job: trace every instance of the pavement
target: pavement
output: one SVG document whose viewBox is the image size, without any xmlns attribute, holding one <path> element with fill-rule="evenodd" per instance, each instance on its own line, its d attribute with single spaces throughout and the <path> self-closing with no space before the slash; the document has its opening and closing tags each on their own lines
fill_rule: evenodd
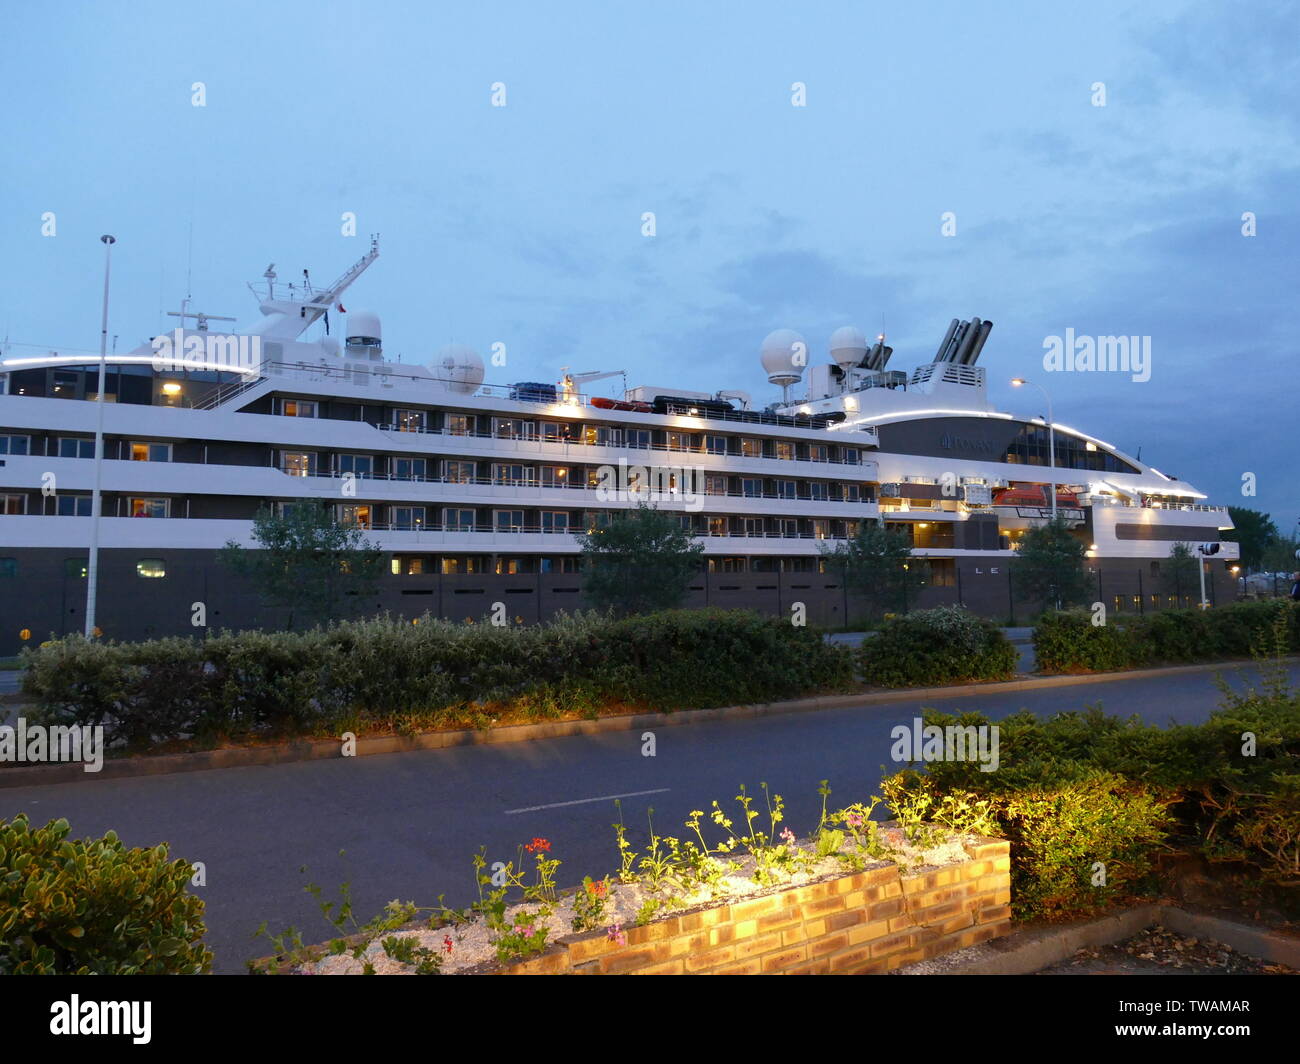
<svg viewBox="0 0 1300 1064">
<path fill-rule="evenodd" d="M 1212 670 L 1001 693 L 970 693 L 921 701 L 905 692 L 886 703 L 757 718 L 709 721 L 654 731 L 654 756 L 645 756 L 647 734 L 634 730 L 502 744 L 0 790 L 0 819 L 25 811 L 37 822 L 66 816 L 76 837 L 101 835 L 111 828 L 132 847 L 169 842 L 173 855 L 204 864 L 206 884 L 194 889 L 207 903 L 208 944 L 216 951 L 216 971 L 241 971 L 246 960 L 272 951 L 250 937 L 264 919 L 275 932 L 293 923 L 310 943 L 334 936 L 303 887 L 315 881 L 333 898 L 340 883 L 350 882 L 356 910 L 363 921 L 394 899 L 464 906 L 477 897 L 470 859 L 482 845 L 489 861 L 514 861 L 520 845 L 537 836 L 550 839 L 562 888 L 618 868 L 613 797 L 620 796 L 633 845 L 643 845 L 649 806 L 659 834 L 682 835 L 684 818 L 717 799 L 734 821 L 739 817 L 734 797 L 743 782 L 763 809 L 761 782 L 786 799 L 786 823 L 801 835 L 816 826 L 820 810 L 817 782 L 830 779 L 833 807 L 873 793 L 883 772 L 892 771 L 890 728 L 911 722 L 926 707 L 983 711 L 995 720 L 1022 708 L 1044 715 L 1099 703 L 1106 711 L 1159 723 L 1204 721 L 1221 701 Z M 1254 666 L 1225 667 L 1224 674 L 1254 676 Z M 1300 665 L 1289 668 L 1293 683 L 1300 679 Z"/>
</svg>

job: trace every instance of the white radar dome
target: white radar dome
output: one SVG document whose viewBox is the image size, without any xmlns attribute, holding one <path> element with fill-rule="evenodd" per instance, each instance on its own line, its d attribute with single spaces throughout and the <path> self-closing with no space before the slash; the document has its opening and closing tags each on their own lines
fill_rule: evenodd
<svg viewBox="0 0 1300 1064">
<path fill-rule="evenodd" d="M 379 316 L 373 312 L 365 310 L 355 310 L 348 313 L 345 332 L 346 340 L 349 345 L 363 345 L 378 346 L 382 337 L 382 331 Z"/>
<path fill-rule="evenodd" d="M 779 329 L 769 334 L 762 342 L 760 350 L 760 359 L 764 370 L 768 375 L 769 382 L 784 387 L 799 382 L 808 363 L 808 349 L 805 339 L 798 333 L 789 329 Z"/>
<path fill-rule="evenodd" d="M 445 346 L 438 351 L 433 362 L 428 367 L 435 377 L 446 382 L 449 390 L 463 394 L 473 394 L 483 382 L 485 371 L 484 362 L 478 353 L 472 348 L 466 345 L 453 343 Z"/>
<path fill-rule="evenodd" d="M 832 360 L 843 370 L 859 365 L 865 357 L 869 346 L 862 332 L 853 326 L 843 326 L 834 331 L 830 338 L 829 347 Z"/>
</svg>

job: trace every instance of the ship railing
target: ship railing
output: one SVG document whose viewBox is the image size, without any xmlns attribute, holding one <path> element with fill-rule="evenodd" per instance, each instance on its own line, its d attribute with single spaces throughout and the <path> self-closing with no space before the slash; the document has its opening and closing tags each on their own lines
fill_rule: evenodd
<svg viewBox="0 0 1300 1064">
<path fill-rule="evenodd" d="M 795 461 L 834 465 L 865 466 L 872 464 L 872 459 L 850 459 L 816 456 L 785 458 L 774 455 L 747 455 L 740 452 L 722 452 L 710 449 L 704 444 L 690 448 L 664 443 L 642 442 L 620 437 L 588 440 L 570 435 L 547 436 L 536 433 L 515 433 L 496 431 L 469 431 L 403 426 L 384 423 L 370 423 L 380 431 L 456 438 L 499 439 L 529 444 L 548 444 L 581 447 L 604 447 L 629 450 L 640 450 L 687 455 L 710 455 L 720 459 L 757 458 L 775 461 Z"/>
<path fill-rule="evenodd" d="M 403 532 L 449 534 L 507 534 L 582 535 L 600 531 L 602 526 L 588 527 L 575 525 L 564 527 L 544 527 L 540 525 L 514 524 L 503 526 L 489 524 L 461 525 L 432 522 L 352 522 L 347 525 L 366 531 L 383 532 Z M 719 531 L 704 529 L 688 529 L 689 534 L 696 538 L 815 540 L 844 540 L 849 538 L 846 533 L 824 532 L 752 531 Z"/>
<path fill-rule="evenodd" d="M 874 506 L 875 500 L 867 497 L 851 498 L 820 497 L 807 494 L 792 495 L 770 492 L 704 490 L 689 492 L 679 488 L 667 489 L 649 482 L 639 492 L 630 487 L 612 487 L 582 482 L 579 477 L 571 481 L 565 478 L 549 483 L 535 479 L 507 477 L 471 477 L 336 470 L 306 471 L 282 465 L 275 468 L 289 477 L 341 479 L 351 476 L 358 481 L 380 481 L 494 487 L 515 487 L 545 490 L 607 491 L 623 494 L 645 494 L 668 495 L 681 497 L 694 496 L 725 498 L 750 498 L 780 501 L 860 504 Z"/>
<path fill-rule="evenodd" d="M 221 406 L 261 383 L 267 378 L 263 376 L 257 376 L 250 379 L 239 379 L 221 384 L 192 405 L 194 409 L 211 410 Z"/>
</svg>

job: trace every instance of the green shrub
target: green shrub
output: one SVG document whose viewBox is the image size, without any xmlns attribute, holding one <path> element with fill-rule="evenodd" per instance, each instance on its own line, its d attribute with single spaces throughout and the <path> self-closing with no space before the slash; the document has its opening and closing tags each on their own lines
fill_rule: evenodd
<svg viewBox="0 0 1300 1064">
<path fill-rule="evenodd" d="M 24 814 L 11 821 L 0 821 L 0 974 L 196 974 L 208 972 L 213 955 L 203 945 L 203 901 L 185 892 L 193 870 L 187 862 L 169 859 L 165 844 L 151 849 L 127 849 L 112 831 L 101 839 L 68 840 L 69 822 L 60 819 L 34 829 Z"/>
<path fill-rule="evenodd" d="M 1091 613 L 1085 609 L 1045 613 L 1035 626 L 1033 636 L 1036 668 L 1042 672 L 1104 671 L 1133 667 L 1140 663 L 1121 624 L 1093 626 Z"/>
<path fill-rule="evenodd" d="M 999 720 L 999 768 L 987 773 L 974 761 L 935 761 L 922 773 L 908 768 L 884 780 L 883 790 L 892 807 L 926 808 L 934 820 L 949 822 L 944 811 L 986 810 L 996 825 L 994 833 L 1011 840 L 1013 908 L 1020 917 L 1042 917 L 1093 912 L 1132 896 L 1149 895 L 1156 887 L 1154 872 L 1161 853 L 1183 853 L 1246 867 L 1254 878 L 1282 886 L 1300 886 L 1300 696 L 1290 690 L 1280 665 L 1266 665 L 1264 683 L 1241 694 L 1224 686 L 1224 704 L 1205 724 L 1161 727 L 1092 710 L 1060 714 L 1047 720 L 1024 711 Z M 955 716 L 926 712 L 926 725 L 991 726 L 978 712 Z"/>
<path fill-rule="evenodd" d="M 488 710 L 498 718 L 546 719 L 624 707 L 670 710 L 765 701 L 811 692 L 846 689 L 852 682 L 851 655 L 845 647 L 826 643 L 817 631 L 745 611 L 669 611 L 617 620 L 597 612 L 563 617 L 539 626 L 452 623 L 425 616 L 416 623 L 385 617 L 302 632 L 222 632 L 201 640 L 169 639 L 132 644 L 91 642 L 74 635 L 26 653 L 25 689 L 50 723 L 105 723 L 111 740 L 140 750 L 176 738 L 207 744 L 222 738 L 256 738 L 337 733 L 345 723 L 352 730 L 403 729 L 486 721 Z"/>
<path fill-rule="evenodd" d="M 860 671 L 867 682 L 892 687 L 939 684 L 968 680 L 989 680 L 1009 678 L 1015 674 L 1018 661 L 1016 649 L 998 627 L 960 607 L 940 607 L 886 619 L 875 635 L 866 637 L 858 648 L 857 660 Z"/>
<path fill-rule="evenodd" d="M 1158 664 L 1169 664 L 1249 657 L 1262 642 L 1273 643 L 1273 628 L 1277 625 L 1282 649 L 1287 652 L 1300 651 L 1300 607 L 1284 602 L 1235 603 L 1207 610 L 1170 610 L 1137 617 L 1127 617 L 1102 625 L 1093 625 L 1090 611 L 1076 610 L 1043 614 L 1033 630 L 1037 667 L 1044 672 L 1102 671 Z"/>
</svg>

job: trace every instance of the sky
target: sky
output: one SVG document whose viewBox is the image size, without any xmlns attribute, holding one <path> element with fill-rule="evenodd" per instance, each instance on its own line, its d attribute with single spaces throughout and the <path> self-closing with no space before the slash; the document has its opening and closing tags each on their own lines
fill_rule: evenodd
<svg viewBox="0 0 1300 1064">
<path fill-rule="evenodd" d="M 53 3 L 7 9 L 0 185 L 0 332 L 16 355 L 98 347 L 104 232 L 115 236 L 109 333 L 123 352 L 175 323 L 163 316 L 191 292 L 195 309 L 252 324 L 258 311 L 247 286 L 273 261 L 281 279 L 334 280 L 380 235 L 381 256 L 343 301 L 381 315 L 387 356 L 424 363 L 449 341 L 507 353 L 488 383 L 556 379 L 562 366 L 577 372 L 626 370 L 629 382 L 777 398 L 758 366 L 759 343 L 774 328 L 796 328 L 821 362 L 832 330 L 846 323 L 889 336 L 895 369 L 930 361 L 952 317 L 995 321 L 981 359 L 997 409 L 1042 415 L 1042 399 L 1007 382 L 1024 375 L 1050 392 L 1056 418 L 1194 483 L 1215 502 L 1267 510 L 1285 533 L 1300 521 L 1300 381 L 1293 319 L 1300 289 L 1300 3 L 1014 3 L 490 3 Z M 1150 337 L 1151 374 L 1049 371 L 1043 365 L 1045 339 L 1074 335 Z M 343 235 L 344 212 L 356 214 L 356 236 Z M 589 389 L 613 395 L 618 379 Z"/>
</svg>

